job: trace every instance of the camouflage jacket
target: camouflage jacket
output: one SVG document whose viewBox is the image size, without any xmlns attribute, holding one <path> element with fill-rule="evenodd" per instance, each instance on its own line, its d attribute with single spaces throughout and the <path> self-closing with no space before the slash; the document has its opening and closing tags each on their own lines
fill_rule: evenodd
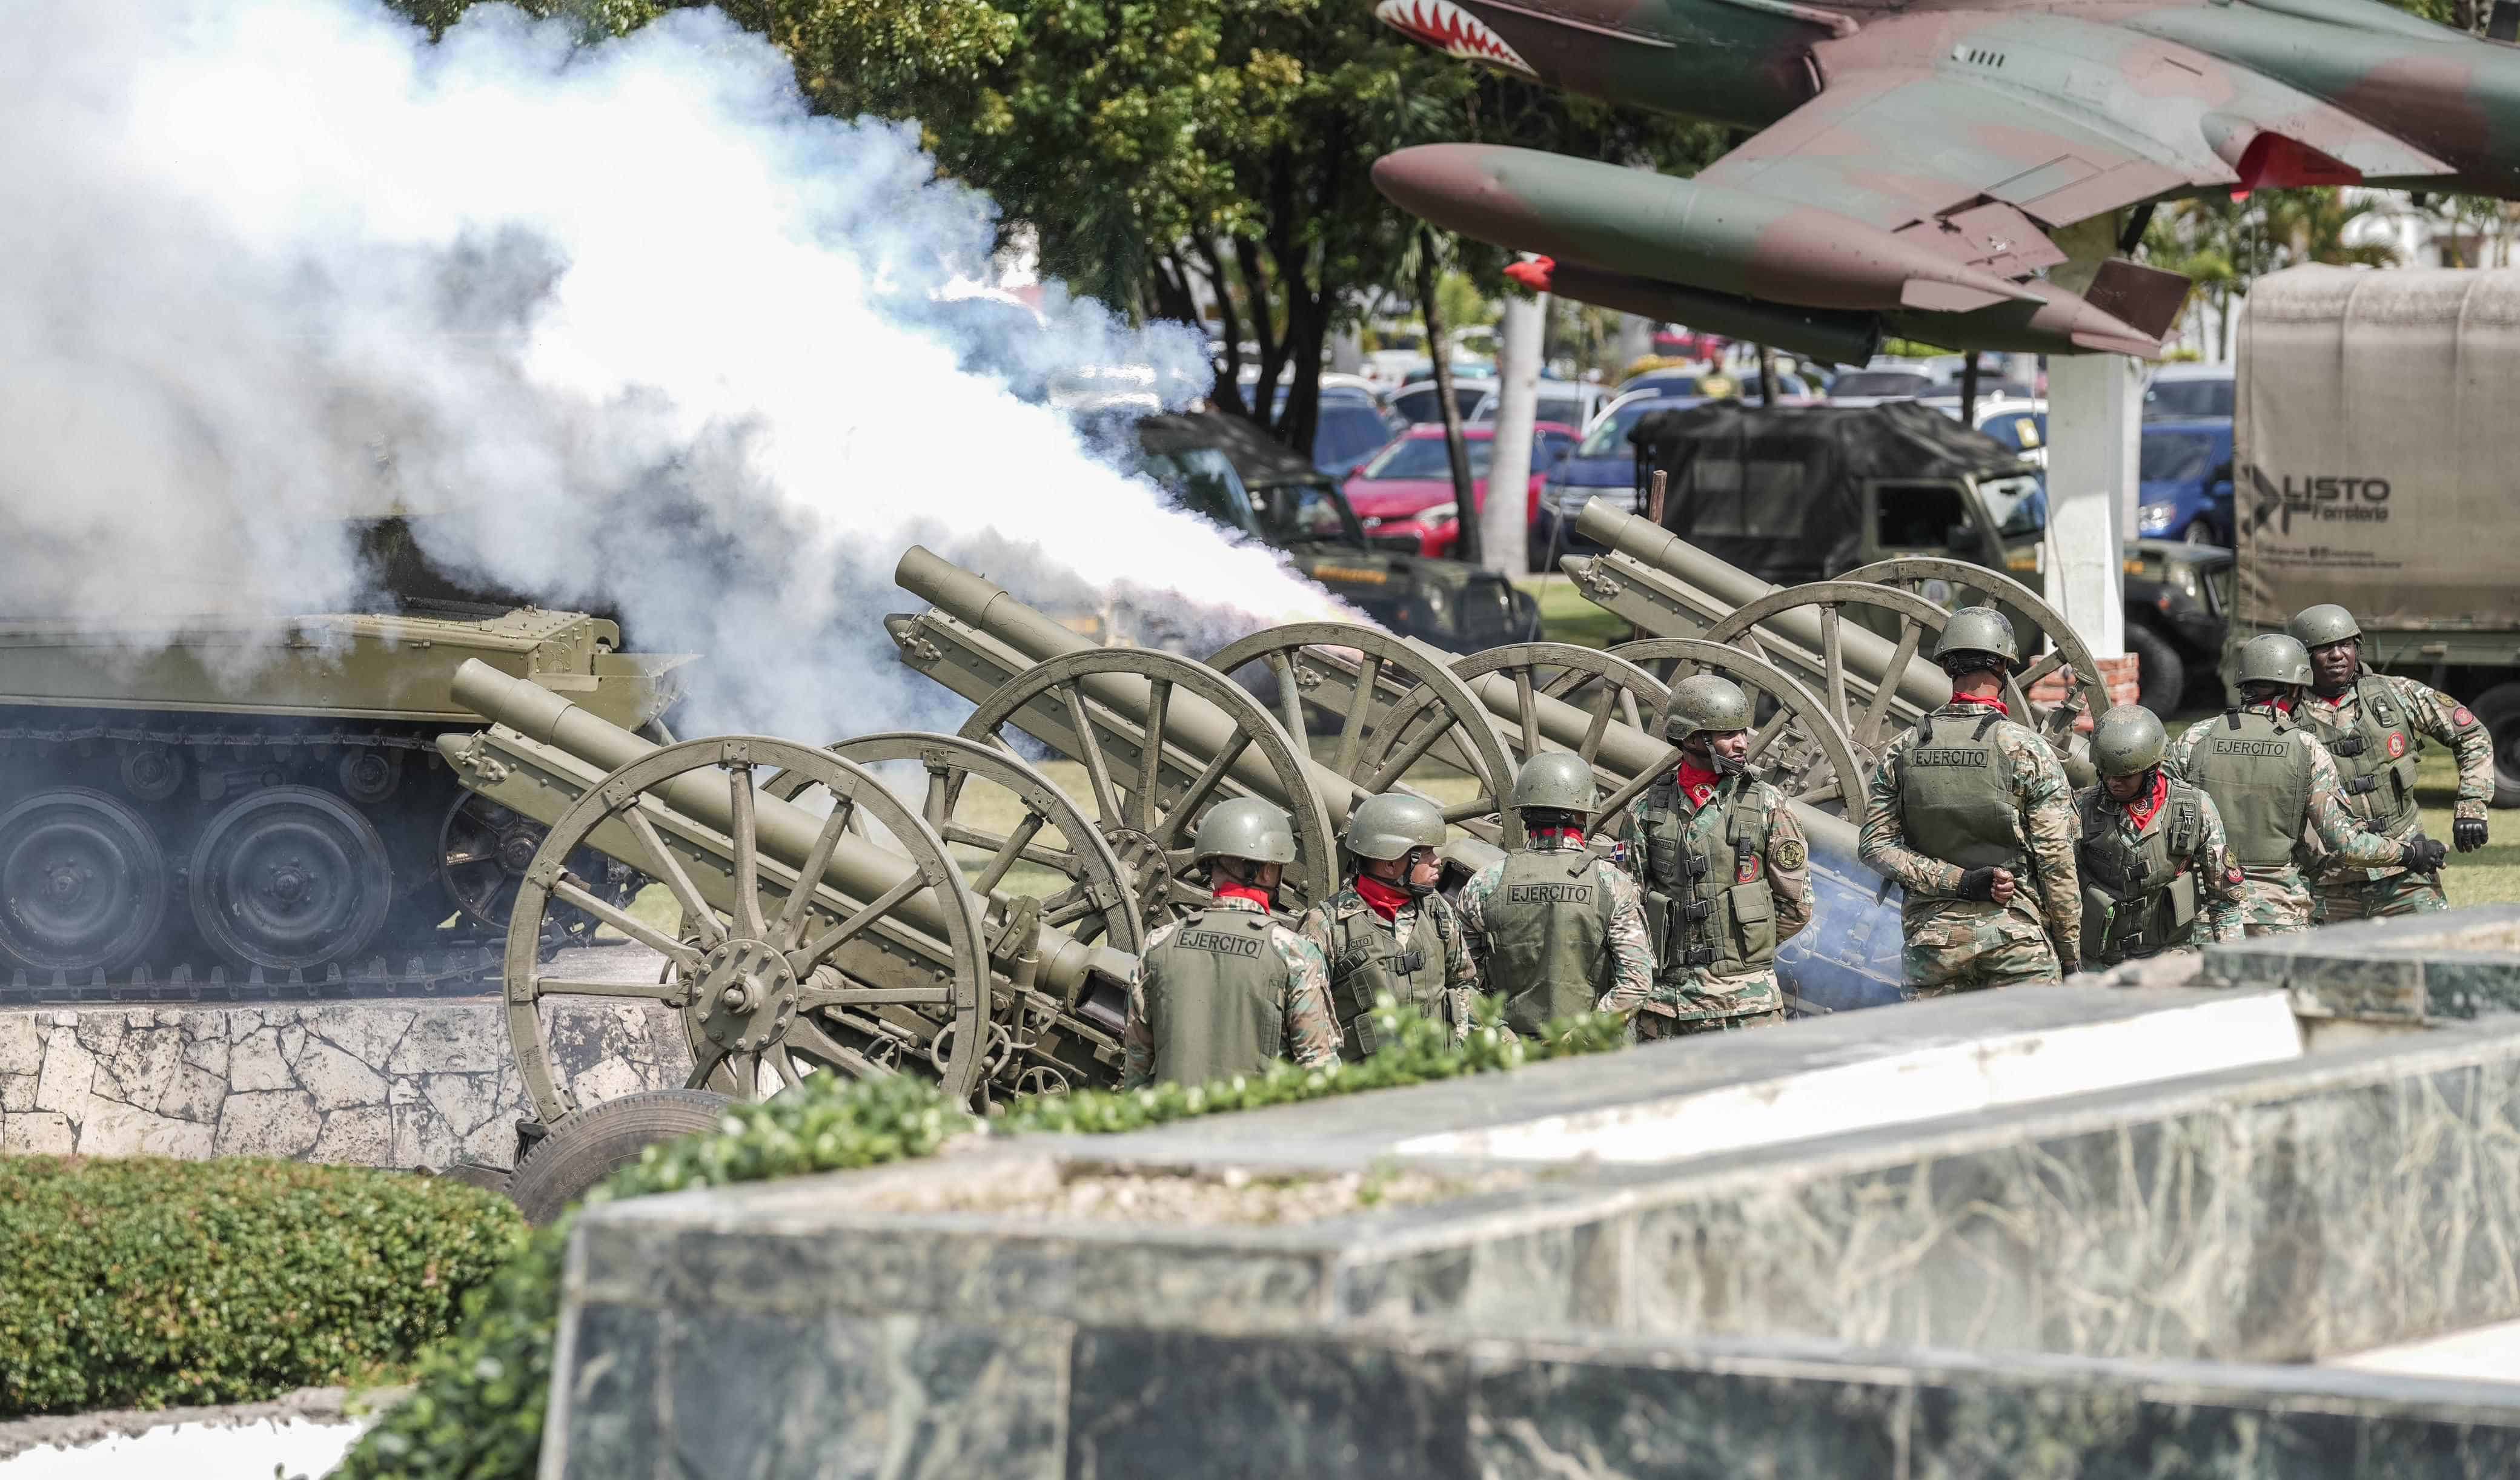
<svg viewBox="0 0 2520 1480">
<path fill-rule="evenodd" d="M 1324 992 L 1328 1002 L 1328 962 L 1336 952 L 1332 920 L 1362 915 L 1371 927 L 1388 932 L 1397 941 L 1406 941 L 1416 929 L 1419 910 L 1431 911 L 1434 925 L 1446 951 L 1445 999 L 1456 1041 L 1467 1038 L 1473 1005 L 1480 983 L 1462 920 L 1450 902 L 1435 893 L 1403 905 L 1390 921 L 1383 921 L 1350 881 L 1323 903 L 1308 909 L 1297 928 L 1324 963 Z"/>
<path fill-rule="evenodd" d="M 2496 763 L 2492 734 L 2472 712 L 2456 700 L 2408 677 L 2366 674 L 2362 675 L 2387 687 L 2407 713 L 2408 727 L 2419 737 L 2415 753 L 2421 754 L 2420 739 L 2428 738 L 2452 749 L 2460 775 L 2453 814 L 2458 819 L 2483 820 L 2496 788 Z M 2352 730 L 2360 720 L 2360 696 L 2352 685 L 2332 701 L 2314 693 L 2306 694 L 2296 709 L 2304 720 L 2333 729 Z"/>
<path fill-rule="evenodd" d="M 2196 843 L 2182 862 L 2197 883 L 2198 910 L 2186 942 L 2192 946 L 2244 939 L 2246 932 L 2246 875 L 2231 857 L 2222 818 L 2210 795 L 2201 794 L 2201 825 Z M 2100 786 L 2076 795 L 2078 810 L 2085 797 L 2096 795 L 2096 803 L 2103 816 L 2114 816 L 2121 833 L 2132 839 L 2141 830 Z"/>
<path fill-rule="evenodd" d="M 2081 898 L 2076 857 L 2080 830 L 2071 790 L 2054 751 L 2033 729 L 2007 719 L 1993 725 L 1987 737 L 2010 767 L 2004 780 L 2020 811 L 2023 844 L 2037 877 L 2020 880 L 2008 910 L 2040 925 L 2066 958 L 2080 951 Z M 1966 871 L 1912 849 L 1906 841 L 1901 804 L 1905 756 L 1918 740 L 1912 726 L 1892 739 L 1869 784 L 1868 812 L 1859 837 L 1861 861 L 1904 888 L 1904 916 L 1911 926 L 1955 901 L 1992 911 L 1993 905 L 1959 900 L 1958 889 Z M 1987 712 L 1978 706 L 1953 702 L 1934 713 L 1974 718 Z"/>
<path fill-rule="evenodd" d="M 1326 961 L 1317 946 L 1293 930 L 1275 925 L 1270 940 L 1287 967 L 1282 999 L 1283 1040 L 1296 1063 L 1306 1067 L 1331 1067 L 1339 1061 L 1339 1035 L 1328 994 L 1328 975 Z M 1130 982 L 1127 1017 L 1123 1033 L 1123 1089 L 1136 1089 L 1152 1083 L 1155 1046 L 1148 1025 L 1143 961 Z M 1180 930 L 1181 920 L 1165 923 L 1149 933 L 1146 945 L 1149 953 Z M 1213 902 L 1218 907 L 1258 911 L 1261 907 L 1244 899 L 1221 898 Z"/>
<path fill-rule="evenodd" d="M 2311 794 L 2307 805 L 2304 844 L 2294 853 L 2296 870 L 2320 855 L 2332 855 L 2337 862 L 2357 867 L 2383 868 L 2401 864 L 2405 852 L 2400 842 L 2367 830 L 2343 798 L 2340 776 L 2331 753 L 2316 735 L 2304 729 L 2299 731 L 2310 746 Z M 2174 741 L 2163 765 L 2173 777 L 2187 782 L 2194 751 L 2219 719 L 2195 722 Z"/>
<path fill-rule="evenodd" d="M 1631 1011 L 1643 1003 L 1651 989 L 1654 966 L 1639 886 L 1627 874 L 1606 859 L 1594 862 L 1594 874 L 1611 904 L 1606 935 L 1612 965 L 1611 986 L 1596 1005 L 1596 1011 Z M 1473 961 L 1484 966 L 1486 959 L 1486 914 L 1490 900 L 1502 883 L 1506 865 L 1503 859 L 1484 868 L 1461 891 L 1459 911 Z M 1533 852 L 1582 851 L 1585 843 L 1550 837 L 1532 843 Z"/>
<path fill-rule="evenodd" d="M 1766 834 L 1749 867 L 1758 872 L 1730 882 L 1748 882 L 1764 874 L 1773 903 L 1778 946 L 1809 926 L 1816 906 L 1809 874 L 1809 846 L 1780 790 L 1766 782 L 1747 775 L 1726 778 L 1703 807 L 1695 807 L 1677 785 L 1657 785 L 1630 806 L 1617 825 L 1617 857 L 1642 891 L 1652 891 L 1645 821 L 1651 799 L 1661 794 L 1677 810 L 1692 813 L 1691 830 L 1722 828 L 1726 809 L 1746 790 L 1768 822 Z M 1781 1009 L 1783 1000 L 1775 987 L 1773 964 L 1732 980 L 1748 983 L 1748 1000 L 1704 968 L 1689 968 L 1668 962 L 1656 963 L 1657 1000 L 1671 1007 L 1694 1001 L 1702 1008 L 1721 998 L 1724 1010 Z"/>
</svg>

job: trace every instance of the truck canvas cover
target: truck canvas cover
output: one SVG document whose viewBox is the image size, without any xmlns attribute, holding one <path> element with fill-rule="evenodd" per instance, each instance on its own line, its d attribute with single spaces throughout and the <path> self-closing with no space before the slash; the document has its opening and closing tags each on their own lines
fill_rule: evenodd
<svg viewBox="0 0 2520 1480">
<path fill-rule="evenodd" d="M 1640 509 L 1656 469 L 1670 472 L 1662 524 L 1700 549 L 1777 585 L 1822 579 L 1861 563 L 1866 480 L 2008 475 L 2024 471 L 2016 453 L 1919 402 L 1893 402 L 1866 408 L 1799 407 L 1767 408 L 1727 400 L 1642 416 L 1629 435 L 1638 450 Z"/>
<path fill-rule="evenodd" d="M 2313 603 L 2340 603 L 2376 630 L 2508 629 L 2520 622 L 2520 558 L 2514 555 L 2514 469 L 2520 469 L 2520 426 L 2512 391 L 2520 382 L 2520 271 L 2401 270 L 2382 272 L 2307 265 L 2260 278 L 2248 295 L 2240 329 L 2234 431 L 2239 618 L 2272 628 Z"/>
</svg>

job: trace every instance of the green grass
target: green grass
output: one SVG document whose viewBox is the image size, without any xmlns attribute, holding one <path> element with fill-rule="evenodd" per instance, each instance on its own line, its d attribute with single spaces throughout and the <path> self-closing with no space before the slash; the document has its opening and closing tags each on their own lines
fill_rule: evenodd
<svg viewBox="0 0 2520 1480">
<path fill-rule="evenodd" d="M 1534 595 L 1540 602 L 1543 639 L 1603 649 L 1620 645 L 1636 635 L 1629 622 L 1587 600 L 1569 576 L 1553 574 L 1524 577 L 1515 582 L 1518 588 Z"/>
</svg>

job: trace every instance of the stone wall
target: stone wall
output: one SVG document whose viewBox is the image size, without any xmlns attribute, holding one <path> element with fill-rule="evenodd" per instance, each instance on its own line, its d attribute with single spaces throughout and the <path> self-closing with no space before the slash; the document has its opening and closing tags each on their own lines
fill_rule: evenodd
<svg viewBox="0 0 2520 1480">
<path fill-rule="evenodd" d="M 520 1085 L 500 999 L 443 1002 L 0 1010 L 0 1152 L 201 1157 L 231 1154 L 439 1169 L 461 1160 L 507 1168 L 515 1157 L 517 1120 L 535 1118 Z M 571 1002 L 544 1009 L 555 1059 L 582 1099 L 592 1102 L 643 1089 L 680 1086 L 692 1063 L 676 1014 L 658 1004 Z"/>
</svg>

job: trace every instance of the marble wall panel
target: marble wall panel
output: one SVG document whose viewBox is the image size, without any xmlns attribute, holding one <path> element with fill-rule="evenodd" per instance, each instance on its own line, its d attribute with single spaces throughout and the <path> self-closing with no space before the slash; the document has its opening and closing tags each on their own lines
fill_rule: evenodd
<svg viewBox="0 0 2520 1480">
<path fill-rule="evenodd" d="M 534 1115 L 514 1063 L 502 1003 L 489 999 L 420 1004 L 386 1001 L 236 1007 L 0 1009 L 0 1152 L 201 1157 L 237 1154 L 440 1169 L 461 1160 L 505 1168 L 514 1158 L 516 1121 Z M 691 1066 L 679 1022 L 658 1004 L 557 1003 L 551 1008 L 553 1054 L 565 1079 L 593 1099 L 628 1089 L 678 1087 Z"/>
</svg>

